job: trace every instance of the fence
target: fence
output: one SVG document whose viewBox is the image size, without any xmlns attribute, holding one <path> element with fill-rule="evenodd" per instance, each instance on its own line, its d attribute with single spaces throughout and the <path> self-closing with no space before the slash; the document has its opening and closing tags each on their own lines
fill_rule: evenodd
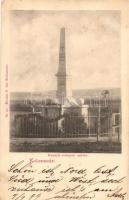
<svg viewBox="0 0 129 200">
<path fill-rule="evenodd" d="M 66 114 L 62 116 L 59 116 L 55 118 L 48 118 L 44 116 L 43 116 L 39 113 L 31 113 L 19 115 L 16 115 L 11 123 L 11 131 L 15 137 L 23 137 L 54 138 L 68 138 L 73 137 L 71 138 L 78 137 L 76 138 L 83 137 L 96 137 L 98 142 L 100 137 L 102 138 L 106 137 L 112 140 L 113 136 L 117 138 L 118 142 L 120 142 L 120 132 L 121 126 L 120 113 L 113 113 L 111 114 L 103 111 L 103 112 L 97 108 L 93 113 L 93 109 L 90 110 L 88 115 L 87 116 L 77 115 L 72 115 Z"/>
</svg>

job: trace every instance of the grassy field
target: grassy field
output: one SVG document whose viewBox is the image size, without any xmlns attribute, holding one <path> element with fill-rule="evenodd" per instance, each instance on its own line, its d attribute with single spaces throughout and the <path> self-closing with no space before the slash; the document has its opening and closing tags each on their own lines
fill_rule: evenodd
<svg viewBox="0 0 129 200">
<path fill-rule="evenodd" d="M 62 152 L 73 153 L 121 153 L 121 143 L 120 143 L 116 141 L 110 142 L 106 139 L 108 138 L 99 138 L 99 141 L 97 142 L 95 137 L 93 138 L 12 138 L 10 141 L 10 151 L 13 152 L 57 152 L 64 153 Z"/>
</svg>

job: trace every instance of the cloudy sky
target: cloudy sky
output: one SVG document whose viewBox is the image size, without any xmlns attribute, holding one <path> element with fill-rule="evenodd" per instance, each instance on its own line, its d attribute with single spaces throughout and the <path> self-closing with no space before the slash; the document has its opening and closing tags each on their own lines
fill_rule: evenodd
<svg viewBox="0 0 129 200">
<path fill-rule="evenodd" d="M 67 67 L 71 70 L 72 78 L 72 89 L 83 89 L 111 87 L 120 87 L 120 67 L 121 63 L 120 52 L 120 11 L 45 11 L 12 11 L 10 14 L 10 33 L 11 43 L 10 47 L 11 63 L 11 91 L 40 91 L 56 89 L 56 79 L 55 75 L 57 71 L 58 67 L 59 42 L 60 30 L 61 27 L 65 27 L 66 31 L 66 51 Z"/>
</svg>

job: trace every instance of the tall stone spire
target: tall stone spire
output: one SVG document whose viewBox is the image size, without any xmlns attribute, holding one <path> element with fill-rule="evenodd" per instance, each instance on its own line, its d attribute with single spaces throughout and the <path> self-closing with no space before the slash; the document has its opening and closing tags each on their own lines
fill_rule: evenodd
<svg viewBox="0 0 129 200">
<path fill-rule="evenodd" d="M 60 41 L 59 58 L 59 62 L 58 71 L 56 75 L 57 77 L 57 97 L 60 103 L 63 104 L 64 104 L 66 98 L 68 98 L 72 96 L 71 81 L 71 77 L 69 73 L 68 75 L 68 73 L 66 65 L 66 54 L 65 49 L 66 51 L 65 44 L 65 28 L 61 28 L 60 33 Z"/>
<path fill-rule="evenodd" d="M 65 46 L 65 28 L 61 28 L 60 33 L 60 42 L 59 57 L 59 66 L 57 75 L 66 75 L 66 61 Z"/>
</svg>

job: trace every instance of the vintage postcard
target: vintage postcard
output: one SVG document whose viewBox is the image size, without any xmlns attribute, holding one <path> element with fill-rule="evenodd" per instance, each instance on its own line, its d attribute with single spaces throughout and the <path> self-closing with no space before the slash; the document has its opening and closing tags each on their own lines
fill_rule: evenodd
<svg viewBox="0 0 129 200">
<path fill-rule="evenodd" d="M 128 124 L 129 103 L 128 89 L 127 85 L 129 84 L 128 55 L 129 16 L 128 12 L 129 4 L 125 1 L 81 1 L 37 1 L 29 0 L 25 1 L 17 0 L 5 0 L 2 4 L 2 53 L 1 76 L 1 148 L 0 146 L 2 163 L 1 165 L 0 178 L 2 191 L 0 195 L 1 200 L 46 200 L 50 199 L 54 200 L 73 199 L 113 200 L 117 199 L 124 200 L 128 200 L 128 149 L 129 139 L 128 135 L 129 131 Z"/>
</svg>

